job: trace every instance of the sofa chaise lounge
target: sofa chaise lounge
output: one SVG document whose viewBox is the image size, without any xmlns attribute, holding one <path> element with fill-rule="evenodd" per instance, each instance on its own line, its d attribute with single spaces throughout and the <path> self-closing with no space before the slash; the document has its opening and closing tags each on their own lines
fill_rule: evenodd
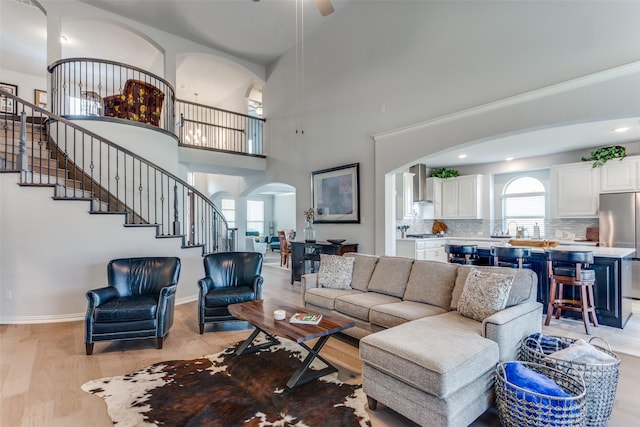
<svg viewBox="0 0 640 427">
<path fill-rule="evenodd" d="M 465 266 L 434 261 L 419 261 L 408 258 L 347 253 L 343 256 L 353 258 L 350 286 L 323 287 L 322 264 L 319 272 L 302 276 L 302 303 L 311 310 L 345 316 L 355 322 L 357 326 L 343 331 L 360 340 L 360 356 L 363 362 L 363 388 L 368 398 L 369 406 L 373 411 L 380 402 L 421 425 L 438 426 L 467 426 L 490 407 L 494 400 L 493 388 L 494 368 L 499 361 L 516 359 L 521 338 L 541 330 L 542 305 L 537 300 L 537 276 L 532 270 L 501 267 Z M 474 296 L 465 286 L 469 280 L 474 284 L 468 289 L 498 288 L 495 283 L 502 282 L 504 309 L 491 310 L 482 317 L 476 315 L 473 306 L 478 304 L 481 312 L 485 304 L 482 299 L 496 295 Z"/>
</svg>

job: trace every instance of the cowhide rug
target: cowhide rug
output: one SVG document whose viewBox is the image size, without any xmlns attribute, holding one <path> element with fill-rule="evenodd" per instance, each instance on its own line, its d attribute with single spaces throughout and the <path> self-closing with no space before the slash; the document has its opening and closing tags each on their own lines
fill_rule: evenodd
<svg viewBox="0 0 640 427">
<path fill-rule="evenodd" d="M 291 341 L 280 339 L 282 343 L 256 353 L 235 356 L 234 352 L 238 344 L 215 354 L 192 360 L 180 360 L 157 363 L 130 374 L 94 380 L 83 384 L 82 389 L 103 398 L 107 405 L 109 415 L 116 426 L 151 426 L 155 425 L 172 426 L 297 426 L 370 426 L 369 417 L 365 409 L 366 398 L 360 385 L 349 385 L 338 381 L 336 373 L 289 390 L 285 384 L 306 354 L 305 350 Z M 316 359 L 317 368 L 324 367 Z"/>
</svg>

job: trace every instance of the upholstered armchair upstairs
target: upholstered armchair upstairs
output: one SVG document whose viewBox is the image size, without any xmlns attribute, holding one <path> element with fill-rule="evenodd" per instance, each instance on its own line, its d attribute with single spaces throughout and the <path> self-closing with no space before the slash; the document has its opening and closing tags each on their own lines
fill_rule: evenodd
<svg viewBox="0 0 640 427">
<path fill-rule="evenodd" d="M 114 117 L 150 124 L 155 126 L 159 126 L 164 97 L 164 93 L 156 87 L 148 83 L 138 80 L 130 79 L 125 82 L 123 93 L 110 96 L 104 98 L 104 115 Z"/>
<path fill-rule="evenodd" d="M 200 334 L 204 333 L 205 323 L 209 323 L 233 320 L 238 320 L 228 312 L 228 305 L 238 303 L 262 299 L 262 290 L 263 278 L 261 274 L 263 262 L 263 254 L 256 252 L 222 252 L 206 255 L 203 260 L 205 273 L 205 277 L 198 281 L 199 289 L 199 326 Z"/>
<path fill-rule="evenodd" d="M 107 268 L 108 278 L 108 287 L 87 291 L 88 307 L 85 320 L 85 333 L 86 355 L 92 355 L 95 341 L 107 341 L 156 338 L 158 350 L 163 347 L 163 341 L 172 325 L 174 316 L 175 297 L 181 266 L 180 258 L 172 257 L 147 257 L 143 258 L 123 258 L 110 261 Z"/>
</svg>

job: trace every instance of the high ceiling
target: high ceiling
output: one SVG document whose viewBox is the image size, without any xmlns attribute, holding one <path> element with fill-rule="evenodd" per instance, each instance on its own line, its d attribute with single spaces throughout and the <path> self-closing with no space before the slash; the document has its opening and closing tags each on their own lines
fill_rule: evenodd
<svg viewBox="0 0 640 427">
<path fill-rule="evenodd" d="M 312 0 L 209 0 L 205 1 L 171 0 L 154 1 L 144 0 L 80 0 L 80 1 L 210 47 L 235 57 L 261 65 L 268 65 L 296 45 L 296 30 L 304 29 L 305 37 L 338 17 L 362 15 L 367 2 L 347 0 L 331 0 L 335 10 L 333 14 L 323 17 Z M 478 141 L 473 141 L 418 161 L 427 163 L 433 167 L 483 163 L 501 161 L 508 155 L 518 158 L 536 156 L 611 144 L 640 141 L 640 124 L 636 116 L 625 120 L 603 120 L 599 122 L 573 124 L 551 129 L 542 129 Z M 159 50 L 142 38 L 124 37 L 115 25 L 107 20 L 64 19 L 62 31 L 69 40 L 63 47 L 63 57 L 86 57 L 103 58 L 128 63 L 161 75 L 163 63 Z M 178 98 L 226 108 L 225 101 L 247 91 L 257 78 L 232 60 L 212 55 L 180 55 L 176 60 L 176 94 Z M 46 74 L 46 18 L 40 10 L 28 5 L 29 0 L 0 0 L 0 67 L 31 74 L 37 69 Z M 622 126 L 629 126 L 629 132 L 617 134 L 611 131 Z M 354 26 L 354 33 L 361 21 L 350 19 L 349 23 Z M 467 154 L 467 158 L 457 158 L 461 154 Z"/>
<path fill-rule="evenodd" d="M 323 17 L 313 1 L 309 0 L 218 0 L 200 1 L 172 0 L 154 1 L 152 8 L 149 0 L 81 0 L 81 1 L 150 26 L 219 50 L 249 61 L 266 66 L 296 45 L 296 27 L 304 30 L 305 34 L 312 32 L 326 20 L 331 19 L 331 15 Z M 332 0 L 333 7 L 338 12 L 349 0 Z"/>
</svg>

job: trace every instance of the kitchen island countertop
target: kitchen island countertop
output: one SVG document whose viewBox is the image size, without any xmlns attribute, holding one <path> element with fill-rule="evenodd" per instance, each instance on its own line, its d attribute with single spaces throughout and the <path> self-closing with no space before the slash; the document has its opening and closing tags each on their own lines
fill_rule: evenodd
<svg viewBox="0 0 640 427">
<path fill-rule="evenodd" d="M 561 243 L 554 248 L 550 248 L 550 250 L 585 251 L 593 251 L 594 257 L 615 258 L 623 258 L 633 256 L 635 252 L 634 248 L 605 247 L 595 246 L 595 242 L 558 241 Z M 457 244 L 462 244 L 465 242 L 478 245 L 478 249 L 489 249 L 493 246 L 503 246 L 508 242 L 509 238 L 499 239 L 484 237 L 445 237 L 443 244 L 449 242 Z M 532 247 L 532 252 L 544 252 L 546 248 L 538 247 Z"/>
</svg>

